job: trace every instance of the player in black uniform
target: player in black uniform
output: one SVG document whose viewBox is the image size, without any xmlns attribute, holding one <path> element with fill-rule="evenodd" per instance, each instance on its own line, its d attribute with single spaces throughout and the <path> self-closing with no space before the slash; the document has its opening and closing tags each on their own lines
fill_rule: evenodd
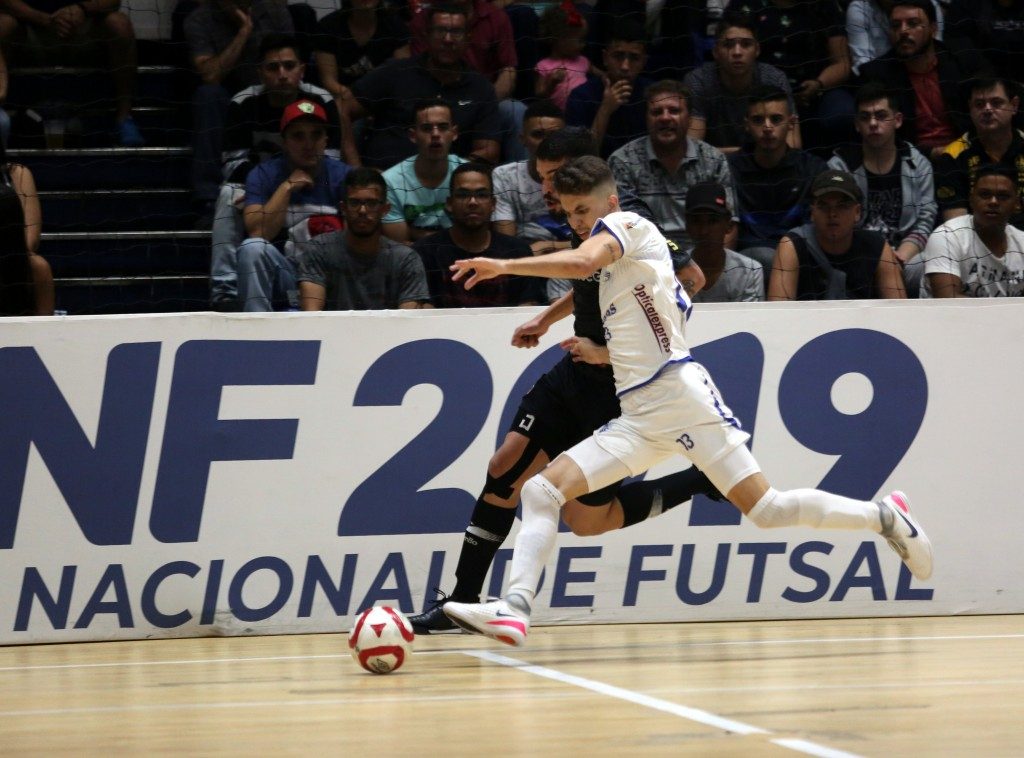
<svg viewBox="0 0 1024 758">
<path fill-rule="evenodd" d="M 515 331 L 511 343 L 517 347 L 535 347 L 551 325 L 573 313 L 575 336 L 562 343 L 568 353 L 525 394 L 507 436 L 489 462 L 486 482 L 467 527 L 456 571 L 456 585 L 451 596 L 443 596 L 423 613 L 409 617 L 417 635 L 457 630 L 441 608 L 446 601 L 478 602 L 486 575 L 495 554 L 512 529 L 521 486 L 560 454 L 621 413 L 611 366 L 607 364 L 604 331 L 598 299 L 599 285 L 596 275 L 584 280 L 574 280 L 572 290 Z M 657 480 L 615 484 L 567 503 L 561 512 L 565 522 L 576 535 L 595 535 L 644 521 L 702 492 L 717 498 L 722 497 L 700 471 L 693 467 Z M 592 134 L 584 128 L 568 127 L 549 135 L 537 150 L 538 171 L 544 180 L 545 199 L 553 210 L 558 204 L 550 187 L 550 175 L 568 159 L 597 153 Z M 688 289 L 698 290 L 704 276 L 689 257 L 672 250 L 678 275 Z M 620 207 L 653 220 L 649 208 L 638 197 L 627 194 L 620 198 Z M 581 244 L 574 234 L 572 247 Z"/>
</svg>

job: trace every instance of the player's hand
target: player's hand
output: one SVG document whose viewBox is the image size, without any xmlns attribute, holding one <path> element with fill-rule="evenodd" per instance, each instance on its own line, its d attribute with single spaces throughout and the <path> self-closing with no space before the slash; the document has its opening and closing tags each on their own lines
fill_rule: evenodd
<svg viewBox="0 0 1024 758">
<path fill-rule="evenodd" d="M 573 362 L 581 362 L 596 365 L 605 365 L 609 363 L 609 354 L 606 347 L 598 345 L 588 338 L 574 336 L 561 341 L 560 346 L 569 353 Z"/>
<path fill-rule="evenodd" d="M 498 259 L 483 258 L 460 259 L 450 266 L 453 281 L 459 281 L 468 276 L 464 285 L 466 290 L 472 289 L 477 283 L 497 277 L 505 273 L 505 267 L 506 261 Z"/>
<path fill-rule="evenodd" d="M 288 191 L 292 193 L 306 189 L 313 187 L 313 180 L 309 173 L 301 169 L 295 169 L 286 181 L 288 187 Z"/>
<path fill-rule="evenodd" d="M 541 322 L 541 317 L 537 316 L 516 328 L 511 341 L 512 346 L 522 348 L 531 348 L 539 346 L 540 338 L 548 331 L 548 326 Z"/>
<path fill-rule="evenodd" d="M 65 39 L 71 37 L 85 21 L 85 12 L 78 4 L 73 4 L 62 7 L 52 14 L 52 24 L 59 38 Z"/>
</svg>

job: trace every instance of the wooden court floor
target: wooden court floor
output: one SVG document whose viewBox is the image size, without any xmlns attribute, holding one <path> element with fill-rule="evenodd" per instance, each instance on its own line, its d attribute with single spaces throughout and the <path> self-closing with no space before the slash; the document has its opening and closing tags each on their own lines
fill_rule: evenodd
<svg viewBox="0 0 1024 758">
<path fill-rule="evenodd" d="M 248 637 L 10 647 L 0 648 L 0 755 L 118 755 L 123 754 L 375 756 L 436 755 L 562 756 L 689 755 L 698 756 L 1001 756 L 1024 755 L 1024 616 L 581 626 L 534 629 L 528 646 L 517 650 L 463 634 L 420 638 L 413 658 L 401 672 L 383 677 L 362 672 L 349 658 L 342 635 Z"/>
</svg>

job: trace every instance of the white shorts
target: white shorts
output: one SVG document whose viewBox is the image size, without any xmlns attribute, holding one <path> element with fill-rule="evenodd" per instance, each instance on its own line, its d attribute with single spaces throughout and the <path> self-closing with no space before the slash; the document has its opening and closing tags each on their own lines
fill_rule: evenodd
<svg viewBox="0 0 1024 758">
<path fill-rule="evenodd" d="M 702 470 L 721 492 L 726 493 L 746 477 L 761 470 L 745 445 L 749 437 L 724 402 L 708 372 L 698 363 L 688 362 L 667 368 L 662 375 L 649 384 L 628 393 L 621 398 L 622 414 L 598 430 L 590 437 L 565 452 L 582 470 L 591 489 L 598 489 L 622 477 L 623 466 L 632 475 L 641 474 L 666 458 L 681 453 Z"/>
</svg>

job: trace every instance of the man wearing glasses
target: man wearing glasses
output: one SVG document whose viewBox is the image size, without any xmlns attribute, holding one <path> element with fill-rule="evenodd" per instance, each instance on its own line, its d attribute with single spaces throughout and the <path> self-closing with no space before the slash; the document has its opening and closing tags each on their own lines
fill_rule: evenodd
<svg viewBox="0 0 1024 758">
<path fill-rule="evenodd" d="M 643 28 L 634 22 L 626 21 L 613 27 L 607 47 L 603 52 L 603 64 L 607 77 L 606 82 L 593 76 L 571 92 L 566 104 L 566 119 L 569 125 L 586 127 L 592 131 L 599 146 L 602 157 L 606 157 L 632 140 L 643 135 L 646 129 L 646 111 L 645 90 L 651 79 L 641 75 L 647 61 L 647 46 Z"/>
<path fill-rule="evenodd" d="M 325 156 L 340 159 L 341 131 L 338 108 L 329 92 L 303 81 L 305 67 L 300 58 L 297 40 L 292 35 L 270 34 L 261 42 L 259 72 L 260 84 L 245 88 L 234 96 L 228 108 L 223 140 L 222 169 L 223 180 L 217 200 L 212 221 L 211 304 L 215 310 L 238 310 L 237 289 L 237 247 L 246 235 L 242 216 L 246 175 L 256 164 L 280 154 L 282 142 L 279 127 L 285 107 L 300 98 L 321 103 L 327 116 L 327 144 Z"/>
<path fill-rule="evenodd" d="M 490 221 L 495 205 L 491 171 L 483 164 L 465 163 L 456 168 L 451 177 L 451 191 L 446 203 L 446 210 L 451 219 L 451 227 L 421 239 L 413 246 L 424 264 L 433 305 L 440 308 L 513 306 L 546 303 L 543 280 L 532 277 L 499 277 L 471 290 L 466 290 L 461 283 L 452 281 L 450 266 L 457 260 L 481 256 L 504 259 L 525 258 L 533 255 L 530 246 L 524 239 L 491 231 Z"/>
<path fill-rule="evenodd" d="M 429 307 L 430 295 L 420 258 L 409 248 L 383 236 L 381 220 L 388 210 L 387 188 L 381 175 L 373 169 L 359 168 L 348 173 L 344 181 L 345 197 L 340 206 L 346 222 L 344 231 L 333 231 L 317 237 L 307 245 L 300 260 L 298 278 L 301 307 L 303 311 L 406 309 Z"/>
<path fill-rule="evenodd" d="M 465 8 L 434 4 L 427 13 L 428 45 L 425 53 L 408 59 L 392 61 L 372 71 L 355 83 L 352 90 L 353 97 L 345 100 L 343 106 L 350 123 L 370 115 L 373 119 L 372 125 L 367 124 L 364 142 L 359 151 L 363 164 L 385 169 L 412 155 L 415 151 L 406 131 L 414 118 L 413 104 L 425 99 L 441 99 L 452 108 L 452 122 L 457 126 L 459 135 L 453 146 L 453 153 L 471 159 L 480 159 L 493 165 L 499 161 L 501 127 L 494 87 L 484 76 L 469 68 L 464 59 L 468 38 L 468 23 Z M 344 139 L 353 139 L 349 133 Z"/>
<path fill-rule="evenodd" d="M 862 211 L 863 195 L 854 177 L 846 172 L 829 169 L 817 176 L 811 186 L 811 222 L 791 230 L 779 243 L 768 287 L 768 301 L 884 298 L 905 300 L 906 294 L 900 268 L 891 247 L 878 232 L 857 228 Z"/>
<path fill-rule="evenodd" d="M 945 221 L 968 214 L 970 194 L 978 171 L 985 166 L 996 165 L 1003 166 L 1016 177 L 1016 187 L 1019 195 L 1024 199 L 1024 135 L 1014 124 L 1020 106 L 1019 84 L 1005 78 L 977 79 L 972 83 L 968 103 L 972 129 L 946 147 L 936 164 L 936 196 Z M 1024 216 L 1018 208 L 1011 217 L 1010 223 L 1024 229 Z"/>
<path fill-rule="evenodd" d="M 285 107 L 280 123 L 283 146 L 281 155 L 262 162 L 248 173 L 245 189 L 244 225 L 248 236 L 238 248 L 238 293 L 243 311 L 297 310 L 299 306 L 295 275 L 295 261 L 301 249 L 315 236 L 342 226 L 336 212 L 343 193 L 343 180 L 351 168 L 339 160 L 325 156 L 328 120 L 323 105 L 311 100 L 299 100 Z"/>
<path fill-rule="evenodd" d="M 458 135 L 458 126 L 453 122 L 451 106 L 441 100 L 425 100 L 415 104 L 415 120 L 409 131 L 409 139 L 416 145 L 416 155 L 401 161 L 384 172 L 383 176 L 388 188 L 387 198 L 390 209 L 383 219 L 383 233 L 395 241 L 408 244 L 451 225 L 445 209 L 452 173 L 465 160 L 449 152 Z"/>
</svg>

